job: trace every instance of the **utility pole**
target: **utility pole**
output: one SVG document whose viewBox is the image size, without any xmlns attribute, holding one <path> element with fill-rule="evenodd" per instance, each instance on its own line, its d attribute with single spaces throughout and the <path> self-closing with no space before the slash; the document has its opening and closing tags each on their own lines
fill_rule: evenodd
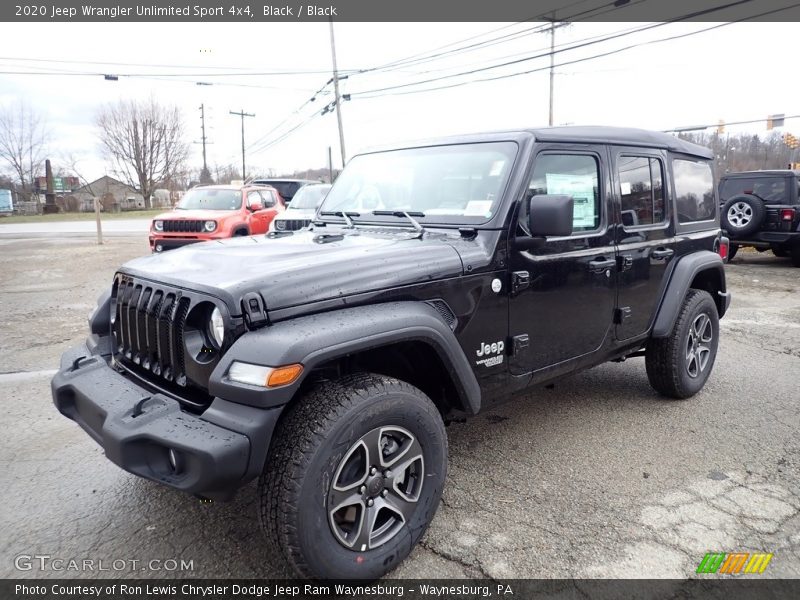
<svg viewBox="0 0 800 600">
<path fill-rule="evenodd" d="M 212 181 L 210 172 L 207 166 L 207 157 L 206 148 L 207 140 L 205 124 L 205 119 L 204 104 L 201 104 L 199 108 L 201 115 L 201 131 L 202 133 L 201 138 L 203 163 L 203 167 L 200 178 L 202 184 L 208 183 Z"/>
<path fill-rule="evenodd" d="M 335 104 L 338 126 L 342 164 L 343 168 L 346 161 L 343 127 L 341 112 L 341 100 L 339 90 L 339 79 L 336 59 L 333 20 L 329 20 L 330 30 L 331 48 L 333 72 L 333 77 L 335 100 Z"/>
<path fill-rule="evenodd" d="M 333 184 L 333 178 L 332 155 L 332 150 L 331 146 L 328 146 L 328 161 L 329 179 L 329 183 Z"/>
<path fill-rule="evenodd" d="M 554 66 L 555 30 L 556 29 L 555 12 L 553 12 L 551 19 L 550 38 L 551 42 L 550 55 L 549 86 L 549 126 L 553 126 L 554 122 Z"/>
<path fill-rule="evenodd" d="M 242 159 L 242 180 L 245 182 L 246 178 L 245 145 L 245 140 L 244 117 L 255 117 L 255 114 L 245 113 L 243 109 L 238 112 L 230 111 L 228 112 L 232 115 L 240 116 L 241 120 L 241 137 Z"/>
<path fill-rule="evenodd" d="M 204 104 L 201 103 L 200 107 L 201 115 L 201 127 L 202 135 L 201 140 L 202 146 L 203 166 L 203 170 L 204 174 L 208 172 L 207 166 L 206 143 L 207 140 L 205 130 L 205 123 Z"/>
</svg>

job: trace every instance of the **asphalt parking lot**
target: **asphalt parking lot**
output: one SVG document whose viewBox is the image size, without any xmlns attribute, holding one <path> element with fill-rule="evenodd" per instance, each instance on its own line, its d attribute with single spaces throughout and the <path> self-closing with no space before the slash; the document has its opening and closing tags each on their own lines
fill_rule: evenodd
<svg viewBox="0 0 800 600">
<path fill-rule="evenodd" d="M 775 555 L 763 577 L 800 577 L 800 315 L 800 270 L 768 253 L 741 252 L 728 268 L 729 288 L 734 294 L 731 310 L 722 323 L 722 339 L 714 373 L 704 391 L 684 402 L 660 400 L 649 387 L 642 359 L 602 366 L 449 427 L 450 469 L 441 507 L 422 543 L 393 575 L 412 577 L 540 577 L 544 578 L 623 577 L 691 577 L 706 552 L 764 551 Z M 145 577 L 265 577 L 285 575 L 257 527 L 255 485 L 247 486 L 232 503 L 207 504 L 118 470 L 77 426 L 57 413 L 50 399 L 49 380 L 63 350 L 85 338 L 86 317 L 120 263 L 148 251 L 146 238 L 116 235 L 100 248 L 88 237 L 46 238 L 0 237 L 0 394 L 3 400 L 0 424 L 0 577 L 124 577 L 131 570 L 87 571 L 18 570 L 14 560 L 21 555 L 42 555 L 69 560 L 140 561 L 136 574 Z M 139 573 L 140 566 L 152 560 L 191 560 L 191 568 L 183 572 L 154 567 Z"/>
</svg>

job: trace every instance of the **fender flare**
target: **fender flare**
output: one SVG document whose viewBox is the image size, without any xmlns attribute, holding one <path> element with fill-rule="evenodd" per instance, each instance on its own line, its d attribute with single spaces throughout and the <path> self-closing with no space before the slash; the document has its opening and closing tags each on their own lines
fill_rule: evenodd
<svg viewBox="0 0 800 600">
<path fill-rule="evenodd" d="M 234 225 L 230 228 L 231 233 L 231 237 L 235 237 L 237 235 L 236 232 L 243 229 L 246 230 L 246 235 L 250 235 L 250 227 L 246 223 L 242 222 Z"/>
<path fill-rule="evenodd" d="M 687 292 L 694 278 L 703 271 L 714 270 L 718 271 L 722 285 L 720 292 L 725 293 L 726 287 L 723 261 L 717 253 L 706 250 L 700 252 L 696 252 L 679 259 L 673 270 L 661 301 L 652 331 L 652 337 L 659 338 L 667 337 L 671 332 Z M 727 294 L 726 299 L 722 306 L 727 307 Z M 715 303 L 720 306 L 716 298 Z M 724 314 L 722 310 L 720 316 Z"/>
<path fill-rule="evenodd" d="M 241 336 L 224 355 L 212 373 L 209 383 L 209 393 L 232 401 L 266 408 L 288 403 L 309 373 L 317 366 L 334 359 L 359 352 L 407 341 L 420 341 L 427 344 L 434 350 L 448 372 L 464 408 L 474 414 L 480 410 L 481 400 L 480 387 L 470 364 L 454 334 L 433 307 L 422 301 L 400 301 L 325 312 L 280 322 Z M 299 380 L 290 385 L 271 389 L 229 382 L 225 376 L 233 360 L 269 366 L 277 366 L 299 363 L 305 367 Z"/>
</svg>

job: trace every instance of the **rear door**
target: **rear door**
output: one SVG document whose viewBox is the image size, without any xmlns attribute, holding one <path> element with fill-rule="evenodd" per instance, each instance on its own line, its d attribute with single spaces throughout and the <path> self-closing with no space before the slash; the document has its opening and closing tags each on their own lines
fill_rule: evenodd
<svg viewBox="0 0 800 600">
<path fill-rule="evenodd" d="M 617 340 L 627 340 L 646 333 L 661 297 L 661 290 L 669 271 L 669 264 L 675 257 L 674 224 L 667 209 L 666 158 L 664 152 L 654 149 L 611 147 L 612 169 L 615 206 L 618 211 L 616 233 L 618 272 L 618 308 L 615 316 Z"/>
</svg>

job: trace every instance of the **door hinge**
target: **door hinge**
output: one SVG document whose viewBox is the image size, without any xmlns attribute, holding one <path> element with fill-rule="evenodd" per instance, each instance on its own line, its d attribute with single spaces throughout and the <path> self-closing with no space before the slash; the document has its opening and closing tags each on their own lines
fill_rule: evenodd
<svg viewBox="0 0 800 600">
<path fill-rule="evenodd" d="M 614 309 L 614 324 L 621 324 L 632 316 L 632 309 L 629 307 L 622 307 Z"/>
<path fill-rule="evenodd" d="M 511 291 L 512 295 L 517 293 L 528 287 L 530 282 L 530 275 L 528 271 L 516 271 L 511 273 Z"/>
<path fill-rule="evenodd" d="M 529 346 L 529 334 L 520 334 L 512 337 L 511 342 L 511 350 L 510 354 L 514 356 L 518 355 Z"/>
</svg>

